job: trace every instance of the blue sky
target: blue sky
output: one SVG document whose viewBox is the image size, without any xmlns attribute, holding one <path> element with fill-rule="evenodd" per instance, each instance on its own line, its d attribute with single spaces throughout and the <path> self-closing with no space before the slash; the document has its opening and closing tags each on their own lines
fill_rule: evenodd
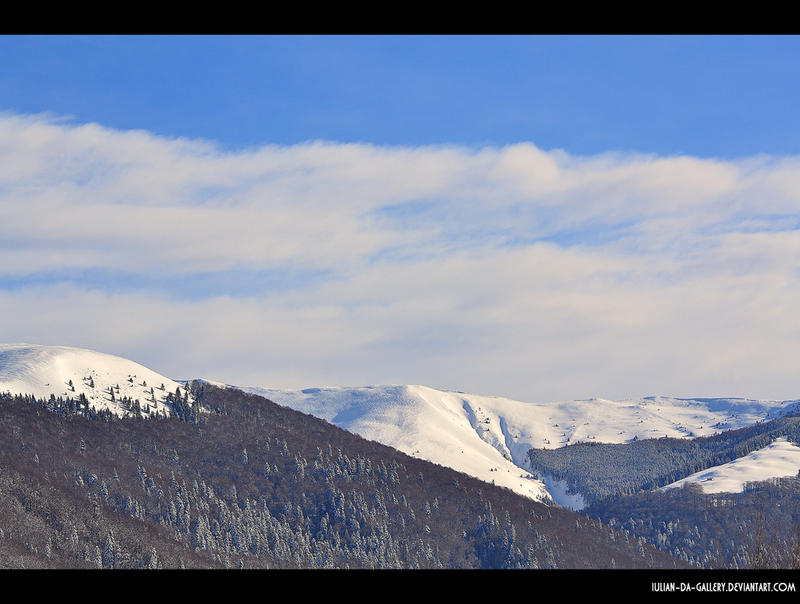
<svg viewBox="0 0 800 604">
<path fill-rule="evenodd" d="M 800 82 L 800 38 L 761 36 L 477 36 L 371 36 L 113 37 L 0 37 L 0 108 L 21 113 L 47 112 L 121 129 L 144 129 L 161 135 L 209 139 L 233 148 L 267 144 L 291 144 L 315 139 L 394 145 L 459 144 L 478 146 L 531 142 L 544 149 L 560 148 L 574 154 L 592 154 L 613 150 L 739 158 L 759 153 L 796 154 L 800 145 L 800 114 L 795 110 Z"/>
<path fill-rule="evenodd" d="M 0 37 L 0 341 L 83 346 L 128 357 L 175 378 L 201 377 L 245 385 L 289 387 L 407 383 L 532 400 L 653 395 L 797 398 L 796 359 L 800 353 L 800 116 L 797 110 L 800 37 L 80 37 Z"/>
</svg>

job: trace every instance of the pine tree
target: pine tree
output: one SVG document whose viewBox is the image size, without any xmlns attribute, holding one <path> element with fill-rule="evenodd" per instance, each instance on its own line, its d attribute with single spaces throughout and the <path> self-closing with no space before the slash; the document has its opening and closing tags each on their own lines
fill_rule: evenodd
<svg viewBox="0 0 800 604">
<path fill-rule="evenodd" d="M 160 566 L 157 554 L 155 547 L 152 547 L 149 555 L 147 561 L 146 568 L 151 569 L 158 569 Z"/>
<path fill-rule="evenodd" d="M 114 538 L 113 531 L 109 531 L 104 546 L 102 554 L 102 566 L 105 568 L 114 568 L 117 560 L 118 555 L 117 546 Z"/>
</svg>

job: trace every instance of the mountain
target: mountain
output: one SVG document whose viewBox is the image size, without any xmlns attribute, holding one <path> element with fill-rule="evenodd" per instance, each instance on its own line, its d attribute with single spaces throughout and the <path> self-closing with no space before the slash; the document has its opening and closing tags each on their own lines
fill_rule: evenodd
<svg viewBox="0 0 800 604">
<path fill-rule="evenodd" d="M 201 413 L 144 418 L 130 414 L 94 413 L 79 405 L 0 393 L 0 567 L 39 568 L 685 568 L 687 564 L 626 533 L 568 511 L 550 507 L 459 472 L 404 454 L 258 396 L 197 382 L 187 384 Z"/>
<path fill-rule="evenodd" d="M 505 420 L 506 415 L 499 415 L 475 396 L 471 398 L 455 393 L 444 392 L 421 386 L 375 386 L 360 388 L 311 388 L 300 391 L 286 391 L 257 388 L 242 388 L 247 392 L 259 395 L 296 410 L 324 419 L 341 428 L 392 447 L 411 455 L 469 474 L 487 482 L 499 485 L 536 500 L 548 500 L 549 496 L 543 483 L 517 463 L 526 450 L 531 435 L 510 429 Z"/>
<path fill-rule="evenodd" d="M 121 357 L 85 349 L 63 346 L 51 346 L 24 344 L 0 344 L 0 392 L 27 394 L 46 399 L 51 396 L 78 399 L 82 394 L 90 406 L 98 411 L 107 410 L 116 415 L 130 414 L 137 400 L 141 414 L 154 414 L 171 415 L 173 407 L 169 399 L 177 390 L 186 391 L 183 385 L 139 364 Z"/>
<path fill-rule="evenodd" d="M 619 401 L 597 398 L 587 400 L 538 403 L 451 391 L 444 391 L 420 385 L 392 385 L 349 388 L 308 388 L 300 390 L 231 386 L 328 421 L 339 427 L 417 457 L 443 465 L 509 489 L 537 501 L 551 501 L 578 509 L 583 505 L 582 497 L 541 467 L 531 467 L 529 452 L 533 449 L 546 450 L 581 443 L 626 443 L 662 437 L 693 439 L 749 426 L 799 411 L 799 401 L 769 401 L 738 398 L 700 398 L 648 397 Z M 38 397 L 84 397 L 88 406 L 120 416 L 133 413 L 171 415 L 177 392 L 189 396 L 180 383 L 135 362 L 116 356 L 74 347 L 21 344 L 0 344 L 0 392 L 28 394 Z M 769 478 L 769 471 L 756 474 L 761 478 Z"/>
<path fill-rule="evenodd" d="M 544 403 L 524 402 L 507 398 L 437 390 L 423 385 L 371 386 L 356 388 L 311 388 L 296 390 L 229 386 L 266 397 L 280 404 L 324 419 L 344 429 L 393 447 L 406 453 L 444 465 L 505 487 L 534 500 L 553 500 L 560 504 L 580 508 L 580 498 L 569 492 L 568 485 L 530 466 L 529 450 L 534 449 L 554 449 L 577 443 L 605 443 L 618 444 L 663 437 L 692 439 L 752 425 L 800 411 L 800 402 L 757 400 L 738 398 L 680 398 L 656 396 L 619 401 L 599 399 Z"/>
<path fill-rule="evenodd" d="M 296 390 L 232 386 L 326 420 L 339 427 L 420 458 L 461 471 L 539 501 L 549 501 L 580 508 L 581 502 L 566 484 L 530 465 L 530 449 L 552 449 L 576 443 L 623 443 L 660 437 L 691 439 L 748 426 L 800 410 L 799 401 L 765 401 L 737 398 L 697 398 L 649 397 L 619 401 L 604 399 L 543 403 L 524 402 L 507 398 L 438 390 L 420 385 L 396 385 L 349 388 L 311 388 Z M 0 344 L 0 392 L 22 393 L 40 397 L 84 397 L 90 407 L 120 415 L 132 413 L 168 415 L 173 412 L 173 395 L 183 384 L 132 361 L 116 356 L 74 347 L 21 344 Z"/>
<path fill-rule="evenodd" d="M 0 566 L 137 568 L 142 567 L 595 568 L 677 568 L 688 565 L 708 568 L 783 567 L 800 565 L 800 479 L 794 474 L 800 462 L 800 406 L 797 401 L 655 397 L 618 401 L 603 399 L 539 404 L 411 385 L 289 390 L 235 387 L 203 380 L 177 382 L 124 358 L 71 347 L 0 344 L 0 540 Z M 580 515 L 551 504 L 551 500 L 582 510 Z"/>
</svg>

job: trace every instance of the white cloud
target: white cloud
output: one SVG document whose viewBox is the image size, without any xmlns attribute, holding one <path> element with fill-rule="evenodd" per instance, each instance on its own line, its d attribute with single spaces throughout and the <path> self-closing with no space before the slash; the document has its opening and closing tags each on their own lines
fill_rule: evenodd
<svg viewBox="0 0 800 604">
<path fill-rule="evenodd" d="M 525 144 L 475 150 L 453 146 L 402 148 L 319 143 L 228 152 L 208 142 L 166 139 L 143 131 L 121 132 L 94 125 L 72 126 L 46 117 L 4 115 L 0 123 L 0 339 L 84 346 L 130 357 L 177 378 L 198 376 L 269 387 L 407 382 L 535 400 L 592 396 L 618 397 L 651 394 L 798 397 L 794 368 L 800 325 L 795 313 L 800 304 L 800 159 L 760 157 L 737 161 L 625 154 L 578 157 Z M 233 296 L 224 290 L 226 271 L 324 271 L 303 285 Z M 171 291 L 168 277 L 215 273 L 207 296 Z M 97 269 L 132 280 L 123 294 L 97 280 L 59 278 Z M 165 277 L 153 287 L 150 276 Z"/>
</svg>

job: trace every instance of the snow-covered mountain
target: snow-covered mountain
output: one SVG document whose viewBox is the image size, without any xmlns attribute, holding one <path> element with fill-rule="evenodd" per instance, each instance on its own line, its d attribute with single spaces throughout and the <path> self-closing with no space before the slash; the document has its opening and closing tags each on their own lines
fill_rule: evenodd
<svg viewBox="0 0 800 604">
<path fill-rule="evenodd" d="M 509 488 L 520 494 L 536 499 L 551 498 L 565 506 L 575 503 L 564 487 L 544 476 L 545 484 L 535 478 L 526 455 L 529 448 L 555 448 L 582 441 L 620 443 L 640 439 L 664 437 L 691 438 L 743 427 L 800 410 L 800 401 L 764 401 L 734 398 L 696 399 L 649 397 L 620 401 L 599 399 L 546 403 L 523 402 L 506 398 L 440 390 L 418 385 L 372 386 L 356 388 L 310 388 L 302 390 L 285 390 L 251 387 L 239 388 L 268 398 L 277 403 L 324 419 L 342 428 L 416 456 Z"/>
<path fill-rule="evenodd" d="M 122 402 L 125 398 L 140 401 L 141 407 L 155 413 L 170 415 L 171 407 L 166 401 L 167 395 L 179 388 L 184 392 L 183 385 L 137 363 L 120 357 L 81 348 L 24 344 L 0 344 L 0 392 L 9 392 L 13 394 L 31 394 L 39 398 L 49 398 L 51 394 L 60 397 L 78 398 L 81 394 L 85 395 L 90 405 L 99 411 L 107 409 L 120 416 L 128 412 Z"/>
<path fill-rule="evenodd" d="M 662 490 L 680 487 L 688 483 L 698 483 L 705 493 L 740 492 L 744 489 L 746 483 L 766 480 L 776 478 L 796 476 L 800 470 L 800 446 L 783 438 L 778 438 L 769 445 L 728 463 L 706 469 L 663 487 Z"/>
<path fill-rule="evenodd" d="M 522 433 L 506 424 L 505 415 L 499 415 L 476 399 L 450 392 L 445 392 L 422 386 L 371 386 L 360 388 L 312 388 L 299 391 L 246 388 L 241 390 L 264 396 L 277 403 L 324 419 L 344 429 L 390 446 L 410 455 L 461 471 L 488 482 L 504 486 L 533 499 L 540 500 L 549 498 L 545 485 L 523 467 L 522 461 L 531 438 L 530 434 Z"/>
<path fill-rule="evenodd" d="M 527 451 L 532 448 L 556 448 L 581 441 L 615 443 L 666 436 L 692 438 L 748 426 L 800 410 L 800 401 L 769 401 L 738 398 L 698 398 L 648 397 L 619 401 L 600 399 L 544 403 L 524 402 L 507 398 L 441 390 L 419 385 L 312 388 L 289 390 L 225 385 L 268 398 L 281 405 L 325 419 L 335 425 L 409 454 L 508 488 L 527 497 L 572 505 L 574 497 L 561 485 L 528 466 Z M 97 410 L 108 409 L 120 416 L 129 412 L 122 399 L 138 400 L 144 409 L 168 415 L 172 413 L 166 397 L 184 385 L 139 364 L 120 357 L 80 348 L 23 344 L 0 344 L 0 391 L 40 396 L 85 397 Z M 797 452 L 789 442 L 759 453 L 743 474 L 745 460 L 736 460 L 737 467 L 716 470 L 715 484 L 734 484 L 721 478 L 731 471 L 752 480 L 792 474 Z M 765 462 L 767 453 L 785 455 L 780 463 Z M 709 483 L 706 476 L 686 478 Z"/>
</svg>

